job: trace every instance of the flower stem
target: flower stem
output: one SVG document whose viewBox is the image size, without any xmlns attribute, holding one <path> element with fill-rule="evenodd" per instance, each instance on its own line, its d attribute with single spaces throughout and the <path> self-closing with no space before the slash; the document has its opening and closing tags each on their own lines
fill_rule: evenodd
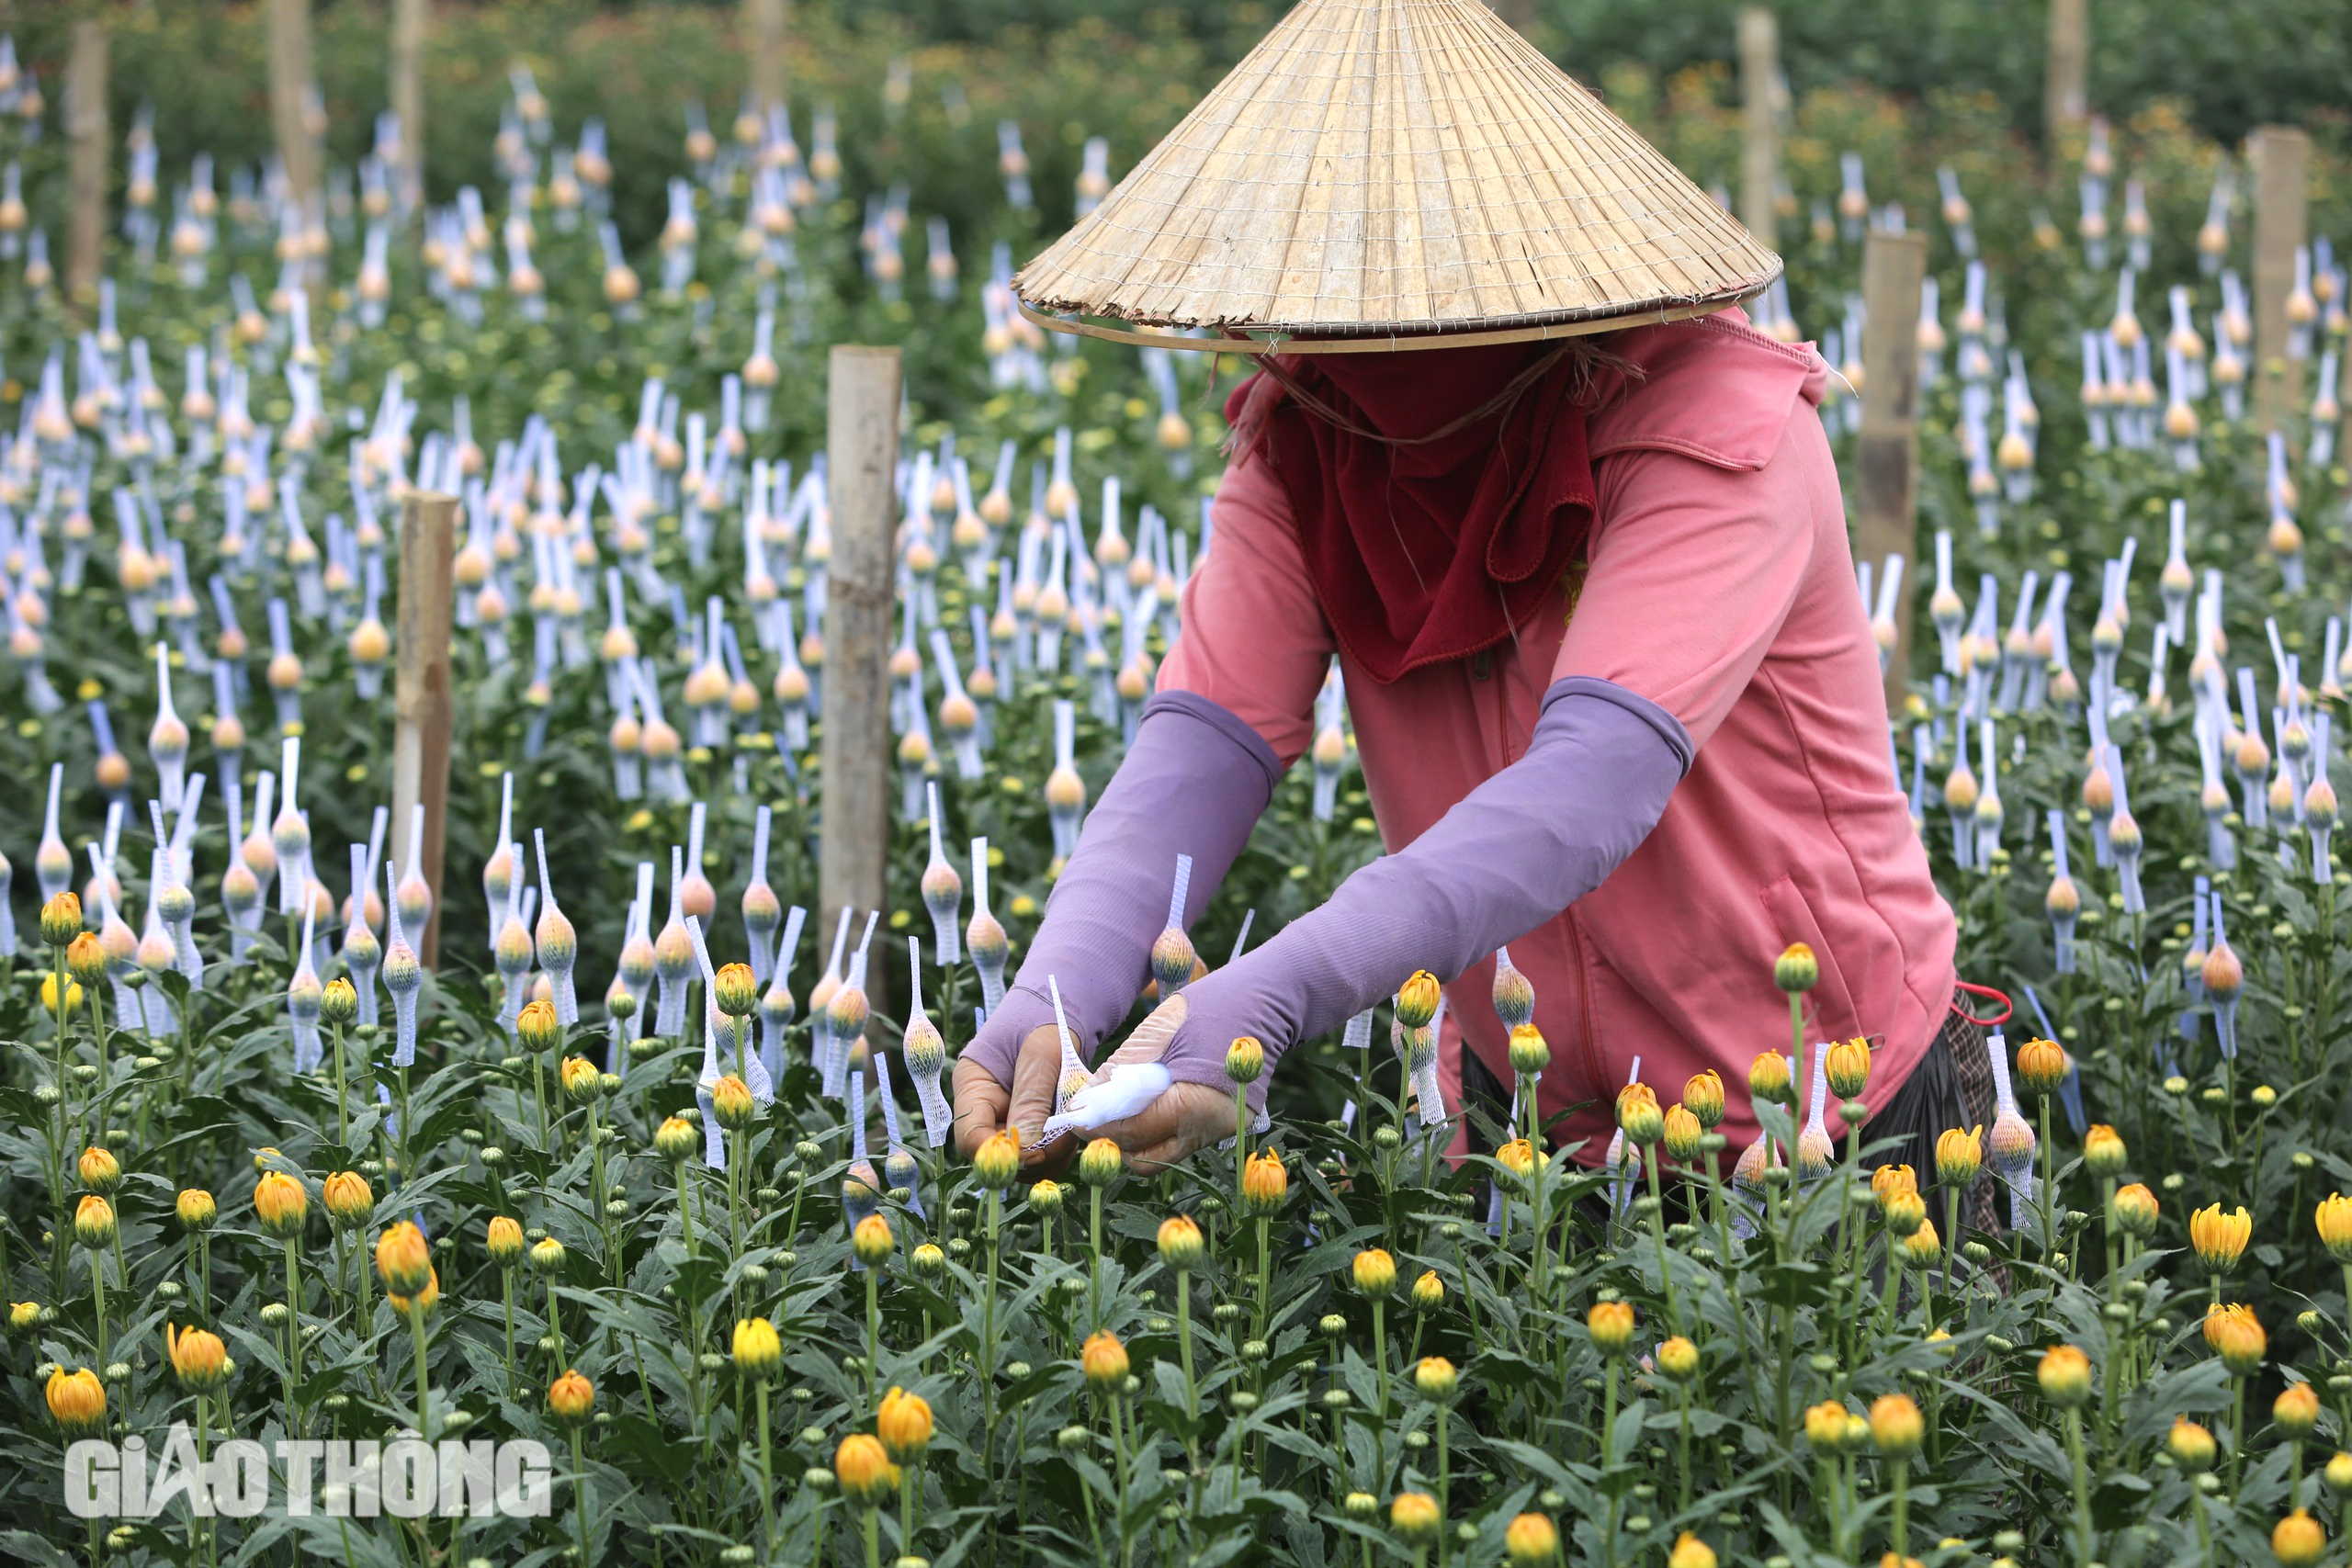
<svg viewBox="0 0 2352 1568">
<path fill-rule="evenodd" d="M 571 1443 L 574 1463 L 575 1485 L 575 1515 L 579 1538 L 580 1562 L 583 1568 L 588 1568 L 593 1562 L 590 1547 L 590 1528 L 589 1514 L 591 1504 L 588 1477 L 585 1471 L 582 1437 L 579 1428 L 574 1427 L 571 1434 Z"/>
<path fill-rule="evenodd" d="M 746 1128 L 735 1131 L 726 1141 L 730 1218 L 730 1237 L 733 1253 L 740 1255 L 743 1248 L 742 1229 L 743 1225 L 741 1183 L 750 1130 Z"/>
<path fill-rule="evenodd" d="M 2080 1533 L 2079 1562 L 2086 1567 L 2096 1560 L 2095 1538 L 2090 1502 L 2090 1484 L 2079 1409 L 2068 1408 L 2065 1413 L 2067 1443 L 2073 1473 L 2075 1516 Z"/>
<path fill-rule="evenodd" d="M 1907 1460 L 1898 1457 L 1890 1461 L 1893 1503 L 1893 1529 L 1894 1550 L 1898 1558 L 1907 1556 L 1908 1523 Z"/>
<path fill-rule="evenodd" d="M 1440 1402 L 1435 1412 L 1436 1443 L 1438 1458 L 1438 1499 L 1441 1528 L 1439 1536 L 1438 1561 L 1441 1568 L 1446 1563 L 1449 1547 L 1444 1523 L 1449 1518 L 1450 1465 L 1448 1440 L 1449 1405 Z"/>
<path fill-rule="evenodd" d="M 108 1339 L 104 1279 L 104 1254 L 93 1249 L 89 1255 L 90 1270 L 96 1323 L 97 1362 L 103 1370 L 107 1361 Z"/>
<path fill-rule="evenodd" d="M 1235 1111 L 1235 1201 L 1238 1211 L 1241 1205 L 1249 1149 L 1249 1122 L 1246 1090 L 1237 1084 L 1234 1094 Z"/>
<path fill-rule="evenodd" d="M 300 1296 L 297 1239 L 288 1236 L 284 1243 L 287 1277 L 288 1325 L 289 1347 L 286 1382 L 286 1398 L 289 1425 L 296 1421 L 295 1390 L 301 1378 Z"/>
<path fill-rule="evenodd" d="M 983 1400 L 983 1443 L 984 1474 L 993 1477 L 994 1374 L 996 1349 L 995 1313 L 1001 1250 L 1001 1194 L 992 1189 L 987 1196 L 987 1258 L 983 1297 L 983 1316 L 979 1361 Z"/>
<path fill-rule="evenodd" d="M 1091 1258 L 1090 1289 L 1091 1333 L 1102 1328 L 1102 1190 L 1099 1185 L 1090 1189 L 1090 1238 Z M 2347 1300 L 2352 1302 L 2352 1270 L 2347 1270 Z"/>
<path fill-rule="evenodd" d="M 1651 1201 L 1649 1219 L 1656 1247 L 1669 1325 L 1677 1336 L 1682 1333 L 1678 1297 L 1671 1272 L 1665 1234 L 1658 1168 L 1660 1149 L 1656 1144 L 1645 1149 L 1645 1162 Z"/>
<path fill-rule="evenodd" d="M 769 1408 L 769 1393 L 766 1380 L 763 1377 L 755 1384 L 755 1404 L 758 1426 L 761 1485 L 761 1501 L 764 1547 L 769 1557 L 773 1558 L 775 1552 L 775 1537 L 773 1506 L 772 1455 Z"/>
<path fill-rule="evenodd" d="M 1258 1245 L 1258 1286 L 1256 1310 L 1253 1318 L 1253 1338 L 1263 1340 L 1266 1332 L 1270 1301 L 1270 1220 L 1261 1214 L 1256 1221 L 1256 1237 Z"/>
<path fill-rule="evenodd" d="M 429 1410 L 429 1393 L 425 1332 L 424 1323 L 424 1307 L 421 1300 L 413 1301 L 407 1313 L 412 1335 L 417 1398 L 417 1431 L 420 1439 L 430 1443 L 431 1436 L 428 1423 Z"/>
<path fill-rule="evenodd" d="M 1188 1415 L 1196 1427 L 1200 1417 L 1198 1386 L 1194 1372 L 1191 1329 L 1189 1277 L 1181 1271 L 1176 1277 L 1176 1313 L 1181 1360 L 1185 1382 Z M 1188 1447 L 1193 1439 L 1188 1437 Z"/>
<path fill-rule="evenodd" d="M 878 1303 L 879 1268 L 876 1266 L 865 1269 L 866 1374 L 868 1403 L 873 1404 L 877 1387 L 879 1333 Z M 763 1383 L 762 1395 L 764 1401 L 764 1387 Z"/>
<path fill-rule="evenodd" d="M 515 1367 L 514 1346 L 513 1271 L 512 1268 L 502 1268 L 501 1274 L 504 1333 L 505 1363 L 508 1370 L 510 1393 L 514 1384 Z"/>
<path fill-rule="evenodd" d="M 338 1120 L 338 1142 L 345 1150 L 349 1149 L 348 1111 L 343 1025 L 338 1021 L 331 1026 L 334 1050 Z"/>
</svg>

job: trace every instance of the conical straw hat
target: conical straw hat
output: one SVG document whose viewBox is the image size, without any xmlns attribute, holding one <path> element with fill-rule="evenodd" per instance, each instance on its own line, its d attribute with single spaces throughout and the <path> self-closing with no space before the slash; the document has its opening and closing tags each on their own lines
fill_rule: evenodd
<svg viewBox="0 0 2352 1568">
<path fill-rule="evenodd" d="M 1129 337 L 1040 312 L 1070 312 L 1152 326 L 1331 337 L 1330 349 L 1411 346 L 1388 336 L 1446 332 L 1442 343 L 1566 335 L 1702 313 L 1761 290 L 1781 272 L 1781 260 L 1582 87 L 1476 0 L 1304 0 L 1086 217 L 1013 279 L 1026 313 L 1048 327 Z M 1263 347 L 1212 338 L 1201 348 Z"/>
</svg>

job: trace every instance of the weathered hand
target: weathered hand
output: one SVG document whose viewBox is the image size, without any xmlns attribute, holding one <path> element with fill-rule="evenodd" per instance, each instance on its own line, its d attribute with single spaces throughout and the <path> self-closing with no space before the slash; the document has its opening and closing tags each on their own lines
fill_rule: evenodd
<svg viewBox="0 0 2352 1568">
<path fill-rule="evenodd" d="M 1057 1166 L 1070 1156 L 1067 1139 L 1041 1150 L 1035 1147 L 1046 1120 L 1052 1112 L 1061 1062 L 1060 1047 L 1055 1025 L 1048 1024 L 1031 1030 L 1019 1043 L 1009 1089 L 984 1063 L 967 1055 L 957 1062 L 954 1074 L 955 1134 L 957 1149 L 968 1159 L 989 1137 L 1009 1126 L 1018 1129 L 1025 1166 Z"/>
<path fill-rule="evenodd" d="M 1122 1121 L 1097 1129 L 1085 1136 L 1107 1138 L 1121 1146 L 1130 1168 L 1147 1175 L 1154 1173 L 1233 1134 L 1235 1118 L 1231 1091 L 1200 1080 L 1197 1072 L 1191 1082 L 1180 1077 L 1146 1109 Z M 1161 1061 L 1174 1072 L 1184 1065 L 1184 1057 L 1203 1055 L 1206 1047 L 1188 1051 L 1189 1039 L 1180 1039 L 1191 1012 L 1190 987 L 1155 1010 L 1104 1065 L 1104 1071 L 1114 1066 Z M 1216 1054 L 1220 1072 L 1223 1048 L 1220 1044 Z"/>
</svg>

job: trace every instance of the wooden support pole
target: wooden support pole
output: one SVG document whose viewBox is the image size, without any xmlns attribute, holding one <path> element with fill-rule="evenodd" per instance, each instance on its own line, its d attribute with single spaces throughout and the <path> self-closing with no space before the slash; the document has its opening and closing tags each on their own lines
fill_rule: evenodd
<svg viewBox="0 0 2352 1568">
<path fill-rule="evenodd" d="M 289 196 L 307 223 L 319 176 L 316 143 L 306 122 L 302 97 L 313 82 L 310 0 L 269 0 L 270 101 L 276 141 L 285 170 Z"/>
<path fill-rule="evenodd" d="M 1917 232 L 1894 233 L 1873 229 L 1865 243 L 1862 415 L 1857 447 L 1854 544 L 1857 558 L 1878 566 L 1889 553 L 1904 555 L 1911 591 L 1899 595 L 1894 608 L 1896 637 L 1884 684 L 1890 715 L 1899 718 L 1905 708 L 1916 588 L 1921 581 L 1917 516 L 1919 304 L 1926 257 L 1926 238 Z"/>
<path fill-rule="evenodd" d="M 2341 423 L 2335 449 L 2339 464 L 2347 460 L 2346 454 L 2352 454 L 2352 352 L 2346 352 L 2342 355 L 2337 393 Z"/>
<path fill-rule="evenodd" d="M 750 60 L 750 81 L 755 101 L 761 113 L 786 103 L 785 44 L 787 28 L 787 0 L 743 0 L 743 23 Z"/>
<path fill-rule="evenodd" d="M 827 452 L 832 550 L 828 574 L 822 692 L 820 914 L 829 918 L 842 908 L 866 911 L 884 908 L 889 824 L 895 784 L 895 751 L 889 728 L 889 662 L 895 620 L 893 552 L 902 356 L 897 348 L 836 344 L 830 350 Z M 866 990 L 876 1015 L 884 1011 L 879 964 L 869 968 Z"/>
<path fill-rule="evenodd" d="M 425 127 L 424 59 L 428 19 L 426 0 L 393 0 L 390 104 L 399 123 L 399 160 L 395 186 L 398 207 L 410 214 L 420 214 L 423 205 Z"/>
<path fill-rule="evenodd" d="M 1775 247 L 1778 224 L 1776 192 L 1780 172 L 1779 114 L 1779 61 L 1776 15 L 1763 6 L 1748 6 L 1738 13 L 1737 41 L 1743 107 L 1743 154 L 1739 220 L 1762 244 Z"/>
<path fill-rule="evenodd" d="M 444 866 L 453 711 L 451 683 L 451 632 L 457 498 L 447 494 L 413 493 L 404 501 L 399 542 L 400 568 L 396 624 L 395 736 L 393 760 L 393 864 L 405 868 L 410 854 L 409 833 L 414 807 L 421 803 L 425 811 L 418 866 L 433 895 L 432 915 L 422 936 L 411 933 L 421 960 L 428 968 L 435 964 L 445 896 Z"/>
<path fill-rule="evenodd" d="M 108 37 L 101 22 L 87 19 L 75 24 L 66 86 L 67 128 L 70 144 L 71 211 L 66 283 L 69 298 L 95 292 L 102 272 L 104 238 L 107 226 L 108 168 Z"/>
<path fill-rule="evenodd" d="M 2288 428 L 2302 408 L 2303 373 L 2301 361 L 2289 358 L 2288 299 L 2294 287 L 2296 254 L 2308 239 L 2308 169 L 2312 141 L 2301 129 L 2267 126 L 2256 129 L 2249 140 L 2247 154 L 2255 174 L 2254 295 L 2256 413 L 2257 427 L 2266 432 Z"/>
<path fill-rule="evenodd" d="M 2045 113 L 2048 143 L 2053 151 L 2061 145 L 2065 133 L 2087 121 L 2087 77 L 2089 48 L 2089 0 L 2050 0 L 2046 59 Z"/>
</svg>

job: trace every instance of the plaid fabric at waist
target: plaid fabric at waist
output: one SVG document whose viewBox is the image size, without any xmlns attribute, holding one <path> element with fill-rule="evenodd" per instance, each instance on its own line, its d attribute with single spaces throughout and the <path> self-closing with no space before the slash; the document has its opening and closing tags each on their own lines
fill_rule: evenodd
<svg viewBox="0 0 2352 1568">
<path fill-rule="evenodd" d="M 1996 1094 L 1985 1029 L 1968 1017 L 1969 997 L 1956 990 L 1954 999 L 1927 1053 L 1901 1088 L 1865 1124 L 1865 1140 L 1899 1139 L 1897 1145 L 1864 1158 L 1871 1168 L 1883 1162 L 1911 1165 L 1925 1196 L 1937 1190 L 1935 1142 L 1945 1130 L 1990 1126 L 1996 1115 Z M 2001 1183 L 1987 1172 L 1971 1185 L 1963 1199 L 1963 1224 L 1970 1233 L 1989 1234 L 2000 1228 L 1997 1197 Z M 1942 1213 L 1941 1203 L 1930 1203 L 1931 1217 Z"/>
</svg>

